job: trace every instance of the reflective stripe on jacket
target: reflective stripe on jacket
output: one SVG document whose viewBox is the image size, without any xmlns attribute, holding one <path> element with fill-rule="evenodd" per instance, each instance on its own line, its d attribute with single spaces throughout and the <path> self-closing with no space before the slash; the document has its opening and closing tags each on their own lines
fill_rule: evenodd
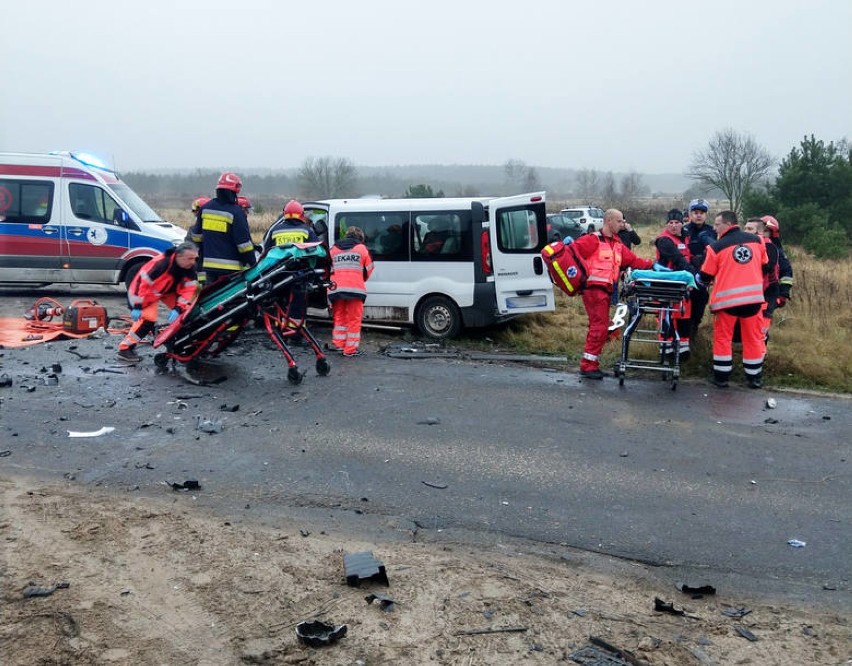
<svg viewBox="0 0 852 666">
<path fill-rule="evenodd" d="M 763 266 L 768 263 L 766 248 L 761 239 L 740 229 L 736 226 L 730 226 L 716 242 L 708 246 L 701 273 L 712 278 L 714 283 L 709 302 L 711 311 L 715 312 L 739 306 L 764 302 L 763 277 Z"/>
<path fill-rule="evenodd" d="M 239 205 L 213 199 L 202 206 L 199 210 L 196 221 L 190 232 L 190 239 L 201 246 L 202 264 L 203 269 L 210 269 L 228 271 L 239 271 L 245 266 L 253 266 L 256 262 L 254 247 L 250 234 L 246 214 Z"/>
<path fill-rule="evenodd" d="M 373 263 L 367 247 L 353 238 L 345 238 L 338 241 L 331 249 L 330 254 L 332 262 L 332 280 L 336 287 L 329 290 L 328 298 L 332 302 L 337 299 L 357 299 L 362 301 L 366 300 L 367 292 L 365 282 L 373 272 Z"/>
<path fill-rule="evenodd" d="M 263 244 L 264 251 L 268 250 L 272 247 L 290 243 L 296 243 L 317 242 L 319 239 L 313 229 L 307 224 L 296 219 L 291 219 L 279 218 L 267 231 L 264 237 Z"/>
<path fill-rule="evenodd" d="M 177 305 L 180 309 L 184 309 L 190 305 L 195 295 L 197 284 L 197 276 L 194 268 L 186 269 L 181 268 L 175 261 L 175 248 L 170 248 L 166 252 L 151 259 L 143 265 L 131 283 L 128 293 L 128 299 L 133 307 L 143 308 L 157 302 L 166 294 L 174 292 L 177 296 Z"/>
</svg>

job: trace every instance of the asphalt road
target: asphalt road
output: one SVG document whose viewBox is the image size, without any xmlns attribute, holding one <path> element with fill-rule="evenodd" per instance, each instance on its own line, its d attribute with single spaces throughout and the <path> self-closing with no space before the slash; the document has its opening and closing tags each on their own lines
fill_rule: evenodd
<svg viewBox="0 0 852 666">
<path fill-rule="evenodd" d="M 629 375 L 623 388 L 615 380 L 581 381 L 575 372 L 494 361 L 480 362 L 449 358 L 401 360 L 378 354 L 375 334 L 365 334 L 370 353 L 357 359 L 332 358 L 331 376 L 317 377 L 308 351 L 297 351 L 306 376 L 301 386 L 288 385 L 283 358 L 260 331 L 249 331 L 206 376 L 227 376 L 219 385 L 198 386 L 185 382 L 181 372 L 157 374 L 150 360 L 131 370 L 113 364 L 118 338 L 59 342 L 0 352 L 1 371 L 13 377 L 13 387 L 0 389 L 0 450 L 0 472 L 30 474 L 116 489 L 163 494 L 162 481 L 200 480 L 203 489 L 192 500 L 236 519 L 251 513 L 255 519 L 274 522 L 276 514 L 301 515 L 319 531 L 324 521 L 388 537 L 449 538 L 494 543 L 517 538 L 555 553 L 577 549 L 642 562 L 670 578 L 850 609 L 850 432 L 852 404 L 848 399 L 737 389 L 720 390 L 702 383 L 682 382 L 674 393 L 666 382 Z M 60 302 L 75 297 L 97 298 L 113 312 L 121 311 L 121 292 L 107 288 L 100 291 L 50 291 Z M 0 314 L 11 315 L 43 294 L 43 290 L 2 295 Z M 117 430 L 95 438 L 71 439 L 67 431 L 91 431 L 106 425 Z M 62 363 L 58 386 L 43 384 L 53 362 Z M 205 420 L 223 429 L 216 433 L 202 432 Z M 788 546 L 789 538 L 806 542 L 802 549 Z M 769 396 L 778 401 L 775 410 L 765 406 Z"/>
</svg>

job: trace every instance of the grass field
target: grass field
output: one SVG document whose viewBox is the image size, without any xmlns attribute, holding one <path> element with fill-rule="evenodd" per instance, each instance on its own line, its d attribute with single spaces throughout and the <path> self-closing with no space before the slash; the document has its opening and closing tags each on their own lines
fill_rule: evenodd
<svg viewBox="0 0 852 666">
<path fill-rule="evenodd" d="M 852 259 L 833 261 L 818 261 L 797 247 L 787 247 L 786 251 L 793 265 L 796 283 L 792 292 L 792 299 L 785 308 L 776 311 L 765 363 L 765 381 L 768 386 L 782 386 L 852 393 L 852 347 L 846 339 L 852 324 Z M 483 347 L 497 345 L 501 348 L 522 352 L 565 355 L 573 365 L 578 365 L 586 333 L 587 318 L 580 299 L 568 297 L 557 291 L 557 308 L 555 312 L 521 317 L 502 327 L 473 334 L 463 339 L 467 345 Z M 705 377 L 710 375 L 712 354 L 712 317 L 708 312 L 697 337 L 692 343 L 692 357 L 682 370 L 685 377 Z M 643 241 L 635 250 L 639 256 L 653 258 L 653 240 L 661 230 L 661 225 L 635 227 Z M 253 239 L 260 241 L 265 231 L 277 217 L 279 210 L 249 216 Z M 159 212 L 168 220 L 185 227 L 192 225 L 193 217 L 189 210 L 163 209 Z M 611 368 L 620 353 L 620 341 L 613 341 L 605 347 L 602 366 Z M 741 379 L 741 368 L 736 350 L 734 380 Z"/>
</svg>

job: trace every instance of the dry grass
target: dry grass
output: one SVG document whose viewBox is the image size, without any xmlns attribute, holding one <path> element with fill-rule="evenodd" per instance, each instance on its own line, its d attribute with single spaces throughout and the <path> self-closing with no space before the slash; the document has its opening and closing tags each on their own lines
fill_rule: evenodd
<svg viewBox="0 0 852 666">
<path fill-rule="evenodd" d="M 852 259 L 833 261 L 817 261 L 799 248 L 786 248 L 794 269 L 796 284 L 793 289 L 793 298 L 785 308 L 776 311 L 765 367 L 766 382 L 771 385 L 810 388 L 852 393 L 852 346 L 846 342 L 847 333 L 852 327 Z M 500 330 L 487 333 L 498 345 L 520 351 L 566 356 L 572 364 L 578 364 L 585 338 L 587 319 L 581 299 L 568 297 L 557 291 L 557 309 L 553 313 L 521 317 Z M 683 369 L 686 376 L 704 377 L 710 373 L 712 353 L 712 318 L 708 313 L 696 339 L 692 341 L 693 356 Z M 277 212 L 252 214 L 249 218 L 253 238 L 258 242 L 277 216 Z M 643 241 L 635 250 L 639 256 L 653 258 L 652 241 L 661 229 L 655 226 L 636 228 Z M 167 219 L 187 229 L 194 219 L 189 211 L 166 209 L 159 212 Z M 607 343 L 601 365 L 611 367 L 620 355 L 620 341 Z M 468 344 L 483 345 L 481 338 L 475 336 L 467 339 Z"/>
</svg>

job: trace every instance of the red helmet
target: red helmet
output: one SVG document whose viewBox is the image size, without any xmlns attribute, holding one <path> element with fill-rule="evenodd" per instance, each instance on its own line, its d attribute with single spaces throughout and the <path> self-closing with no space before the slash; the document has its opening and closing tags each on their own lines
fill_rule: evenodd
<svg viewBox="0 0 852 666">
<path fill-rule="evenodd" d="M 771 235 L 774 237 L 778 237 L 780 234 L 780 227 L 779 223 L 776 218 L 770 215 L 766 215 L 761 218 L 765 224 L 766 229 L 770 230 Z"/>
<path fill-rule="evenodd" d="M 242 208 L 248 213 L 252 206 L 252 205 L 248 197 L 241 195 L 237 196 L 237 204 Z"/>
<path fill-rule="evenodd" d="M 217 184 L 216 189 L 225 189 L 230 190 L 236 193 L 240 192 L 242 185 L 240 178 L 236 173 L 230 172 L 226 172 L 221 175 Z"/>
<path fill-rule="evenodd" d="M 210 201 L 210 197 L 197 197 L 192 203 L 191 208 L 191 212 L 197 213 L 200 208 L 205 204 Z"/>
<path fill-rule="evenodd" d="M 305 221 L 304 210 L 302 205 L 297 200 L 290 200 L 283 209 L 284 217 L 286 219 L 298 219 L 304 222 Z"/>
</svg>

